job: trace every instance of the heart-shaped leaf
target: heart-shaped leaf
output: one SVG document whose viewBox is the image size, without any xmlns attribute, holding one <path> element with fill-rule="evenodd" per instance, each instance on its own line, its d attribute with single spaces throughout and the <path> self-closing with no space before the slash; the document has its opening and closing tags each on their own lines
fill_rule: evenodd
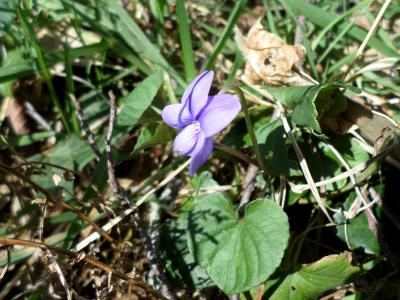
<svg viewBox="0 0 400 300">
<path fill-rule="evenodd" d="M 333 83 L 328 83 L 305 86 L 283 87 L 276 88 L 268 87 L 263 87 L 275 98 L 288 108 L 293 109 L 292 119 L 297 125 L 308 127 L 318 132 L 322 132 L 320 126 L 316 118 L 324 114 L 333 116 L 345 110 L 347 104 L 346 99 L 339 88 L 346 88 L 351 90 L 354 92 L 359 92 L 359 90 L 353 87 L 340 82 L 335 82 Z"/>
<path fill-rule="evenodd" d="M 288 300 L 308 300 L 317 299 L 319 295 L 328 290 L 347 283 L 355 274 L 359 272 L 359 268 L 351 265 L 351 256 L 347 253 L 339 255 L 333 255 L 327 256 L 314 263 L 303 266 L 297 271 L 285 277 L 285 278 L 276 288 L 276 281 L 270 283 L 270 287 L 272 291 L 272 295 L 270 294 L 268 286 L 267 282 L 267 291 L 263 298 L 273 300 L 279 300 L 283 299 Z"/>
<path fill-rule="evenodd" d="M 195 262 L 193 257 L 188 248 L 186 238 L 187 220 L 188 222 L 187 214 L 182 214 L 178 219 L 165 222 L 160 231 L 160 256 L 165 263 L 165 267 L 169 278 L 172 282 L 178 285 L 182 284 L 186 287 L 193 289 L 198 288 L 204 288 L 214 285 L 204 270 Z"/>
<path fill-rule="evenodd" d="M 191 250 L 198 263 L 205 269 L 211 278 L 225 293 L 230 294 L 246 291 L 266 280 L 280 264 L 282 258 L 289 239 L 289 228 L 287 216 L 280 207 L 273 202 L 263 199 L 256 200 L 247 205 L 244 216 L 240 218 L 229 200 L 221 193 L 213 193 L 199 198 L 196 206 L 189 216 L 189 222 L 188 239 Z"/>
</svg>

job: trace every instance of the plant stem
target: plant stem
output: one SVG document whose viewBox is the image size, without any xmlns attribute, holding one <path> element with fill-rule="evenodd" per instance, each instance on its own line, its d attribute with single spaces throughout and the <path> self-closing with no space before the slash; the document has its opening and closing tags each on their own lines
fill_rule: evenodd
<svg viewBox="0 0 400 300">
<path fill-rule="evenodd" d="M 216 59 L 218 55 L 221 51 L 225 44 L 228 37 L 232 31 L 235 24 L 238 19 L 246 1 L 247 0 L 240 0 L 238 1 L 237 1 L 232 13 L 224 30 L 221 36 L 213 50 L 205 67 L 205 70 L 212 70 Z"/>
<path fill-rule="evenodd" d="M 258 146 L 257 139 L 253 129 L 249 114 L 245 97 L 242 91 L 239 87 L 235 87 L 236 92 L 237 90 L 244 114 L 247 129 L 251 140 L 254 153 L 256 157 L 257 162 L 260 169 L 263 170 L 266 175 L 270 175 L 270 173 L 266 168 L 263 160 L 261 154 L 260 150 Z"/>
</svg>

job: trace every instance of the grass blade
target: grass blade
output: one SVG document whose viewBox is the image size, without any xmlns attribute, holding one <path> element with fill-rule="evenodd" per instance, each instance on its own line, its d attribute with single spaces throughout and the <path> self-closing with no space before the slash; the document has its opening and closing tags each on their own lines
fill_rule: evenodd
<svg viewBox="0 0 400 300">
<path fill-rule="evenodd" d="M 182 0 L 176 0 L 176 7 L 178 26 L 180 41 L 181 42 L 182 56 L 184 67 L 186 79 L 188 82 L 195 78 L 197 72 L 196 71 L 192 47 L 192 43 L 189 25 L 188 18 L 185 8 L 184 1 Z"/>
<path fill-rule="evenodd" d="M 43 79 L 46 83 L 53 103 L 60 114 L 61 119 L 64 126 L 68 133 L 70 131 L 70 127 L 67 121 L 66 115 L 62 107 L 58 98 L 54 87 L 51 80 L 51 76 L 44 59 L 44 57 L 39 44 L 33 31 L 27 19 L 22 10 L 19 8 L 17 9 L 18 17 L 20 18 L 24 33 L 31 42 L 32 46 L 35 51 L 37 58 L 37 62 L 41 75 Z"/>
<path fill-rule="evenodd" d="M 204 69 L 209 70 L 213 69 L 216 58 L 223 48 L 228 37 L 231 34 L 232 30 L 238 19 L 246 2 L 246 0 L 241 0 L 237 1 L 232 13 L 224 30 L 221 36 L 213 50 L 207 63 Z"/>
<path fill-rule="evenodd" d="M 1 83 L 18 79 L 22 77 L 30 75 L 36 72 L 35 63 L 33 59 L 24 59 L 26 60 L 21 60 L 13 64 L 1 67 L 0 70 L 0 83 Z M 112 44 L 105 42 L 101 42 L 94 44 L 90 45 L 72 49 L 70 49 L 70 53 L 71 58 L 91 56 L 94 53 L 99 53 L 111 48 Z M 43 57 L 47 67 L 49 67 L 61 61 L 65 61 L 65 55 L 64 51 L 63 51 Z"/>
<path fill-rule="evenodd" d="M 305 16 L 309 21 L 319 26 L 324 28 L 334 21 L 337 16 L 336 14 L 327 11 L 315 5 L 308 3 L 303 0 L 286 0 L 293 10 L 297 10 L 301 14 Z M 379 39 L 375 37 L 373 37 L 369 40 L 368 45 L 383 54 L 390 57 L 400 57 L 400 53 L 388 46 Z M 349 30 L 348 35 L 360 42 L 363 42 L 367 34 L 367 32 L 359 27 L 355 26 Z M 342 32 L 345 27 L 348 26 L 349 22 L 342 22 L 344 23 L 338 26 L 338 32 Z"/>
</svg>

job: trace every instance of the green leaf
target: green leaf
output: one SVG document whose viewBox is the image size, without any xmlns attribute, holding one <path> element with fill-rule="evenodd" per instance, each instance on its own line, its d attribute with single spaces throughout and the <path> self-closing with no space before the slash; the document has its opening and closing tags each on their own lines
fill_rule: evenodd
<svg viewBox="0 0 400 300">
<path fill-rule="evenodd" d="M 65 172 L 63 170 L 49 166 L 43 166 L 41 169 L 40 175 L 32 175 L 31 179 L 43 188 L 67 202 L 73 197 L 74 193 L 74 184 L 73 180 L 66 180 L 64 176 Z M 71 170 L 73 167 L 73 162 L 71 161 L 63 165 Z M 43 195 L 40 196 L 43 197 Z"/>
<path fill-rule="evenodd" d="M 19 49 L 15 49 L 10 51 L 9 51 L 7 56 L 4 59 L 2 63 L 2 68 L 1 66 L 0 70 L 3 70 L 3 68 L 12 67 L 19 64 L 19 63 L 24 61 L 23 54 L 23 50 Z M 0 91 L 3 96 L 14 98 L 13 92 L 12 91 L 12 87 L 14 83 L 14 81 L 7 81 L 9 82 L 1 83 L 0 86 Z"/>
<path fill-rule="evenodd" d="M 281 120 L 275 120 L 275 121 L 267 123 L 258 128 L 255 133 L 260 149 L 261 154 L 263 157 L 265 164 L 270 171 L 278 175 L 294 176 L 298 176 L 302 175 L 299 165 L 296 161 L 289 159 L 288 154 L 288 150 L 286 143 L 285 132 Z"/>
<path fill-rule="evenodd" d="M 185 85 L 185 83 L 175 70 L 161 54 L 158 48 L 150 42 L 147 36 L 134 21 L 127 11 L 125 10 L 117 0 L 107 0 L 104 7 L 111 8 L 117 17 L 112 19 L 112 25 L 117 34 L 120 34 L 124 40 L 133 50 L 138 52 L 143 58 L 147 58 L 151 62 L 161 67 L 171 74 L 180 85 Z"/>
<path fill-rule="evenodd" d="M 163 82 L 163 72 L 160 70 L 158 70 L 144 80 L 128 95 L 127 100 L 118 116 L 117 121 L 117 125 L 122 126 L 134 126 L 140 118 L 144 112 L 151 104 L 159 89 Z"/>
<path fill-rule="evenodd" d="M 15 15 L 15 2 L 7 0 L 1 0 L 0 3 L 0 38 L 1 38 L 6 34 L 7 34 L 8 29 L 11 25 L 14 19 Z"/>
<path fill-rule="evenodd" d="M 42 132 L 38 132 L 26 135 L 9 137 L 7 140 L 7 142 L 10 146 L 15 147 L 21 147 L 29 145 L 43 140 L 44 139 L 55 136 L 56 133 L 53 131 L 44 131 Z M 1 138 L 0 140 L 0 149 L 3 149 L 7 147 L 7 145 Z"/>
<path fill-rule="evenodd" d="M 63 4 L 61 0 L 37 0 L 37 4 L 39 11 L 43 14 L 49 15 L 55 22 L 60 22 L 69 17 L 69 18 L 73 19 L 74 17 L 73 13 L 67 10 Z"/>
<path fill-rule="evenodd" d="M 323 8 L 321 8 L 316 5 L 307 2 L 303 0 L 287 0 L 284 2 L 287 2 L 293 10 L 298 10 L 300 14 L 304 16 L 310 22 L 324 28 L 337 18 L 337 14 L 333 12 L 330 12 Z M 399 53 L 396 49 L 389 46 L 379 39 L 373 36 L 369 40 L 368 45 L 374 48 L 378 51 L 387 56 L 392 57 L 400 57 Z M 359 27 L 355 26 L 349 30 L 348 35 L 360 42 L 363 42 L 367 34 L 365 30 Z M 347 28 L 350 22 L 344 22 L 338 26 L 337 32 L 342 32 L 346 26 Z"/>
<path fill-rule="evenodd" d="M 192 252 L 197 261 L 207 272 L 215 283 L 227 294 L 242 292 L 256 286 L 267 279 L 279 265 L 287 246 L 289 235 L 289 226 L 286 214 L 274 202 L 263 199 L 255 200 L 246 206 L 244 218 L 240 218 L 229 200 L 221 193 L 217 192 L 198 198 L 196 206 L 189 216 L 188 241 Z"/>
<path fill-rule="evenodd" d="M 349 254 L 345 253 L 344 254 L 327 256 L 314 263 L 302 266 L 299 270 L 285 277 L 278 287 L 274 286 L 270 289 L 267 289 L 267 293 L 264 296 L 265 299 L 276 300 L 313 300 L 318 298 L 323 292 L 342 285 L 350 281 L 355 274 L 359 272 L 359 268 L 351 265 L 351 258 Z"/>
<path fill-rule="evenodd" d="M 303 153 L 309 163 L 311 173 L 316 180 L 320 181 L 337 176 L 343 172 L 344 167 L 337 157 L 334 151 L 330 146 L 330 145 L 323 140 L 318 141 L 318 153 L 313 152 L 309 147 Z M 325 187 L 327 191 L 335 191 L 339 190 L 345 186 L 347 179 L 344 179 L 328 184 Z"/>
<path fill-rule="evenodd" d="M 175 134 L 175 130 L 163 122 L 155 122 L 150 124 L 146 127 L 145 127 L 141 133 L 134 148 L 134 151 L 154 146 L 160 144 L 164 144 L 170 141 L 174 138 Z"/>
<path fill-rule="evenodd" d="M 196 288 L 204 288 L 214 285 L 205 271 L 196 263 L 192 254 L 190 253 L 186 237 L 186 230 L 188 226 L 188 214 L 183 214 L 176 220 L 168 220 L 162 227 L 160 233 L 160 253 L 163 260 L 165 262 L 167 273 L 173 282 L 180 286 L 183 284 L 185 287 L 193 289 Z"/>
<path fill-rule="evenodd" d="M 177 82 L 181 86 L 186 86 L 185 82 L 168 61 L 164 57 L 159 50 L 151 41 L 138 25 L 127 10 L 123 7 L 119 1 L 115 0 L 100 0 L 84 1 L 85 5 L 77 2 L 78 1 L 64 0 L 61 2 L 83 20 L 88 23 L 92 29 L 99 33 L 105 38 L 111 40 L 115 39 L 119 42 L 114 47 L 118 56 L 122 56 L 136 65 L 145 73 L 147 74 L 156 69 L 161 68 L 167 71 Z"/>
<path fill-rule="evenodd" d="M 229 131 L 223 138 L 222 143 L 231 146 L 235 148 L 246 148 L 252 146 L 251 140 L 248 132 L 244 118 L 240 118 L 232 127 Z M 265 109 L 266 108 L 261 106 L 254 109 L 249 110 L 249 114 L 252 121 L 253 129 L 256 132 L 262 126 L 270 121 L 272 112 L 269 108 Z"/>
<path fill-rule="evenodd" d="M 51 149 L 50 151 L 35 155 L 29 158 L 30 160 L 34 160 L 47 162 L 65 167 L 70 168 L 75 164 L 77 169 L 81 170 L 84 166 L 95 158 L 94 154 L 89 145 L 87 141 L 81 139 L 73 134 L 69 134 L 58 140 L 56 146 Z"/>
<path fill-rule="evenodd" d="M 365 253 L 379 255 L 380 251 L 379 243 L 377 238 L 370 228 L 365 213 L 360 213 L 354 218 L 348 220 L 345 226 L 346 220 L 342 213 L 335 213 L 334 216 L 335 221 L 339 224 L 344 224 L 336 227 L 337 232 L 337 236 L 345 242 L 346 242 L 346 234 L 348 243 L 352 249 L 362 248 Z M 344 210 L 348 211 L 352 204 L 356 198 L 356 194 L 352 192 L 347 199 L 343 205 Z"/>
<path fill-rule="evenodd" d="M 348 88 L 358 93 L 358 90 L 348 85 L 338 82 L 334 83 L 329 83 L 305 86 L 287 87 L 271 88 L 273 87 L 263 87 L 275 98 L 288 108 L 293 109 L 292 120 L 298 125 L 308 127 L 318 132 L 322 132 L 320 126 L 317 120 L 318 116 L 320 117 L 325 114 L 332 116 L 338 114 L 346 109 L 346 100 L 339 88 Z"/>
<path fill-rule="evenodd" d="M 361 163 L 365 162 L 370 158 L 369 154 L 360 144 L 356 139 L 349 136 L 339 135 L 331 135 L 329 138 L 330 142 L 343 157 L 349 165 L 350 167 L 354 167 Z"/>
<path fill-rule="evenodd" d="M 22 59 L 7 65 L 0 68 L 0 83 L 15 80 L 28 75 L 35 73 L 37 70 L 34 63 L 33 59 Z M 108 49 L 112 46 L 110 42 L 104 41 L 98 43 L 71 49 L 70 54 L 72 58 L 88 56 L 100 53 Z M 45 61 L 47 66 L 51 66 L 60 61 L 65 61 L 65 55 L 64 51 L 50 54 L 45 57 Z"/>
</svg>

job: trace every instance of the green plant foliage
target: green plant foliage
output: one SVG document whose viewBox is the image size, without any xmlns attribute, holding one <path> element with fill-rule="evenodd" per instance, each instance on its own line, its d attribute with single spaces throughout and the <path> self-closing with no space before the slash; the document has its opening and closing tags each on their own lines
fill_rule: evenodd
<svg viewBox="0 0 400 300">
<path fill-rule="evenodd" d="M 10 137 L 6 142 L 0 139 L 0 149 L 4 149 L 7 148 L 7 144 L 11 146 L 16 148 L 26 146 L 43 140 L 47 138 L 55 136 L 55 132 L 51 131 L 44 131 L 42 132 L 37 132 L 27 135 L 20 136 Z"/>
<path fill-rule="evenodd" d="M 335 287 L 342 285 L 351 280 L 353 276 L 359 272 L 359 268 L 351 265 L 351 257 L 349 253 L 327 256 L 314 263 L 302 266 L 300 269 L 284 277 L 283 281 L 275 284 L 271 287 L 269 287 L 267 282 L 267 290 L 265 299 L 282 300 L 309 300 L 316 299 L 324 292 Z"/>
<path fill-rule="evenodd" d="M 189 249 L 186 236 L 188 225 L 188 213 L 182 215 L 176 220 L 171 220 L 165 223 L 161 232 L 160 245 L 163 259 L 166 261 L 166 268 L 170 277 L 178 286 L 183 283 L 185 287 L 192 288 L 205 288 L 214 285 L 207 273 L 195 262 L 194 258 Z"/>
<path fill-rule="evenodd" d="M 160 69 L 151 75 L 147 78 L 129 94 L 125 103 L 117 119 L 117 125 L 122 126 L 129 126 L 131 127 L 135 125 L 145 111 L 150 106 L 160 87 L 163 82 L 163 73 Z"/>
<path fill-rule="evenodd" d="M 265 164 L 270 171 L 278 175 L 297 176 L 302 174 L 297 162 L 289 158 L 288 149 L 286 142 L 285 132 L 281 120 L 276 120 L 265 124 L 258 128 L 255 133 L 258 141 L 261 153 L 263 156 Z"/>
<path fill-rule="evenodd" d="M 245 120 L 241 117 L 234 125 L 230 130 L 224 137 L 222 141 L 223 143 L 231 146 L 237 148 L 246 148 L 251 147 L 251 140 L 248 132 L 246 128 Z M 264 109 L 260 110 L 253 110 L 249 111 L 253 126 L 255 132 L 262 126 L 269 122 L 270 118 L 269 114 L 269 110 Z"/>
<path fill-rule="evenodd" d="M 313 23 L 321 27 L 325 27 L 337 17 L 336 13 L 327 11 L 323 8 L 316 5 L 310 4 L 303 0 L 285 0 L 291 8 L 297 10 Z M 400 55 L 393 47 L 389 46 L 378 38 L 372 37 L 369 41 L 369 45 L 377 50 L 383 54 L 390 57 L 399 57 Z M 349 30 L 348 34 L 353 38 L 361 42 L 366 38 L 367 32 L 359 27 L 355 26 Z M 349 22 L 345 22 L 338 27 L 339 32 L 349 25 Z"/>
<path fill-rule="evenodd" d="M 229 200 L 222 193 L 218 192 L 199 197 L 196 206 L 189 216 L 188 240 L 191 246 L 191 250 L 198 263 L 205 269 L 212 279 L 225 293 L 230 294 L 245 291 L 259 284 L 268 278 L 279 265 L 289 238 L 287 215 L 274 202 L 264 199 L 255 200 L 246 206 L 244 217 L 240 218 Z"/>
<path fill-rule="evenodd" d="M 135 146 L 134 151 L 154 146 L 160 144 L 164 144 L 172 140 L 175 135 L 175 130 L 174 130 L 163 122 L 154 122 L 145 127 L 141 133 Z"/>
<path fill-rule="evenodd" d="M 380 251 L 380 248 L 378 240 L 375 234 L 370 228 L 366 214 L 369 211 L 365 211 L 358 214 L 358 215 L 351 219 L 346 220 L 345 216 L 341 213 L 335 213 L 334 218 L 336 222 L 341 225 L 336 227 L 337 231 L 337 235 L 344 241 L 348 243 L 353 249 L 362 249 L 365 253 L 379 255 Z M 348 211 L 356 198 L 356 193 L 352 192 L 344 203 L 343 206 L 343 210 Z"/>
<path fill-rule="evenodd" d="M 293 109 L 292 120 L 295 124 L 302 126 L 307 127 L 321 133 L 321 128 L 317 120 L 322 114 L 335 115 L 346 109 L 346 101 L 342 93 L 338 88 L 349 88 L 354 91 L 359 91 L 349 86 L 338 82 L 305 86 L 285 87 L 274 88 L 264 87 L 275 98 L 288 108 Z"/>
<path fill-rule="evenodd" d="M 400 165 L 399 134 L 400 65 L 398 21 L 400 9 L 395 1 L 264 0 L 260 1 L 108 0 L 0 0 L 0 174 L 0 298 L 11 299 L 73 298 L 204 299 L 274 299 L 281 300 L 330 298 L 359 299 L 395 299 L 398 293 L 399 227 L 400 208 L 397 189 Z M 224 130 L 203 140 L 203 122 L 192 124 L 220 105 L 200 95 L 210 87 L 210 95 L 231 94 L 241 98 L 241 111 Z M 183 128 L 170 128 L 162 119 L 164 106 L 182 101 L 183 94 L 191 99 L 180 117 Z M 278 76 L 302 76 L 310 86 L 292 86 L 296 81 L 287 81 L 287 85 L 268 87 L 264 77 L 286 69 Z M 201 81 L 189 88 L 192 80 L 204 70 L 214 70 L 213 83 Z M 202 168 L 205 172 L 189 177 L 190 162 L 207 159 Z M 372 217 L 363 203 L 355 202 L 358 189 L 371 204 Z M 180 155 L 172 146 L 178 133 L 182 148 L 190 157 Z M 113 93 L 116 105 L 115 122 L 111 128 L 110 101 Z M 222 112 L 212 125 L 225 124 L 228 117 Z M 332 213 L 333 224 L 321 212 L 322 204 Z M 106 148 L 105 141 L 111 131 L 111 147 Z M 366 46 L 355 60 L 355 54 L 362 43 Z M 199 146 L 206 151 L 194 155 Z M 272 41 L 264 47 L 264 37 Z M 316 201 L 317 191 L 323 203 Z M 290 128 L 282 126 L 285 118 Z"/>
<path fill-rule="evenodd" d="M 15 3 L 14 1 L 6 0 L 1 0 L 0 3 L 0 38 L 1 38 L 6 34 L 9 27 L 10 27 L 15 16 Z"/>
<path fill-rule="evenodd" d="M 16 65 L 23 61 L 23 51 L 20 49 L 16 50 L 14 50 L 9 52 L 7 56 L 2 62 L 2 66 L 1 70 L 7 67 L 11 67 Z M 12 90 L 12 86 L 14 82 L 15 81 L 10 81 L 0 84 L 0 91 L 3 96 L 12 97 L 13 95 Z"/>
<path fill-rule="evenodd" d="M 94 154 L 90 148 L 89 144 L 75 135 L 71 134 L 69 135 L 65 135 L 58 143 L 58 144 L 47 153 L 39 154 L 30 158 L 33 160 L 37 160 L 51 163 L 69 168 L 76 167 L 79 171 L 90 162 L 94 159 Z"/>
<path fill-rule="evenodd" d="M 350 167 L 354 167 L 359 164 L 367 161 L 370 157 L 367 151 L 361 146 L 360 142 L 355 139 L 348 136 L 332 135 L 329 141 L 343 157 Z"/>
</svg>

